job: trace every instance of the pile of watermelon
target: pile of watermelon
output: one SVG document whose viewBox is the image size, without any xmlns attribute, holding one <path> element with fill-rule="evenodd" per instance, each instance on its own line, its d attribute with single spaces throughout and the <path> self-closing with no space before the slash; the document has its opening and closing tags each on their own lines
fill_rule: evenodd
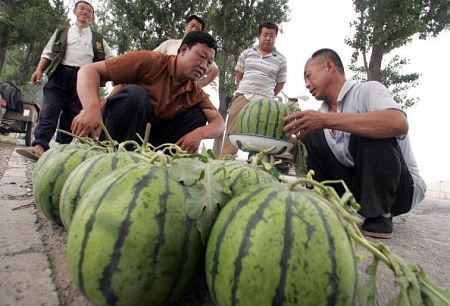
<svg viewBox="0 0 450 306">
<path fill-rule="evenodd" d="M 61 145 L 46 151 L 36 164 L 33 176 L 33 190 L 37 206 L 47 218 L 64 226 L 68 232 L 67 253 L 72 280 L 89 301 L 96 305 L 165 305 L 177 302 L 190 290 L 194 280 L 203 277 L 206 281 L 211 300 L 217 305 L 339 305 L 367 304 L 376 300 L 375 288 L 364 287 L 365 296 L 358 293 L 355 241 L 373 251 L 378 258 L 417 283 L 405 265 L 383 248 L 364 240 L 349 209 L 358 206 L 348 192 L 340 199 L 332 188 L 308 178 L 299 178 L 297 182 L 288 184 L 266 162 L 249 164 L 233 160 L 217 160 L 212 152 L 204 150 L 197 154 L 187 154 L 174 144 L 159 149 L 147 145 L 144 137 L 143 146 L 136 146 L 136 151 L 106 148 L 96 144 L 77 144 Z M 447 294 L 434 287 L 432 293 L 439 292 L 447 302 Z"/>
</svg>

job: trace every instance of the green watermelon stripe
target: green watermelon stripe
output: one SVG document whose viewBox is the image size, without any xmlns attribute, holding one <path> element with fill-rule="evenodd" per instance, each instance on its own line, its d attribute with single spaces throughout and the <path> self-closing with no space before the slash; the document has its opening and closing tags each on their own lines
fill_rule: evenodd
<svg viewBox="0 0 450 306">
<path fill-rule="evenodd" d="M 58 215 L 59 207 L 59 203 L 55 203 L 55 201 L 53 195 L 54 195 L 52 191 L 54 190 L 58 180 L 56 179 L 51 179 L 49 185 L 49 190 L 52 192 L 49 192 L 48 197 L 49 209 L 46 211 L 48 211 L 50 215 L 52 220 L 58 220 L 59 218 L 59 213 Z M 71 157 L 79 151 L 75 150 L 69 153 L 65 158 L 64 162 L 62 164 L 63 166 L 58 169 L 54 177 L 58 178 L 64 173 L 66 164 Z"/>
<path fill-rule="evenodd" d="M 325 232 L 327 239 L 329 242 L 329 246 L 328 250 L 331 267 L 331 271 L 328 275 L 328 283 L 331 288 L 331 291 L 328 297 L 327 296 L 328 305 L 337 305 L 338 301 L 339 281 L 339 276 L 337 272 L 337 267 L 335 247 L 335 243 L 333 234 L 329 223 L 329 219 L 325 216 L 322 208 L 314 197 L 307 196 L 311 203 L 315 208 L 318 214 L 323 222 Z"/>
<path fill-rule="evenodd" d="M 168 304 L 171 302 L 170 297 L 172 297 L 172 294 L 176 288 L 178 284 L 178 280 L 179 280 L 182 274 L 182 271 L 184 271 L 184 268 L 188 262 L 188 260 L 190 252 L 190 238 L 192 231 L 197 229 L 194 226 L 194 220 L 190 218 L 186 218 L 185 227 L 185 233 L 183 241 L 183 248 L 182 255 L 180 259 L 180 264 L 173 282 L 168 294 L 165 300 L 164 305 Z"/>
<path fill-rule="evenodd" d="M 137 200 L 142 190 L 148 187 L 148 185 L 156 178 L 155 172 L 160 169 L 152 167 L 149 172 L 136 182 L 133 189 L 134 190 L 132 199 L 130 201 L 125 218 L 119 228 L 118 236 L 113 247 L 113 250 L 110 261 L 103 271 L 102 277 L 100 280 L 100 289 L 108 305 L 116 305 L 118 300 L 117 296 L 114 292 L 112 286 L 112 278 L 115 273 L 120 271 L 119 265 L 122 254 L 122 250 L 125 240 L 129 233 L 132 224 L 131 215 L 133 211 L 137 206 Z M 159 223 L 160 235 L 160 242 L 164 243 L 164 239 L 161 239 L 162 234 L 163 234 L 165 218 L 165 208 L 164 212 L 159 214 L 157 218 Z M 158 248 L 163 244 L 158 244 Z"/>
<path fill-rule="evenodd" d="M 79 201 L 81 197 L 81 190 L 86 179 L 93 170 L 103 156 L 104 155 L 97 155 L 99 156 L 95 156 L 95 161 L 91 163 L 82 180 L 81 179 L 81 183 L 79 183 L 76 191 L 76 195 L 74 201 L 73 199 L 72 212 L 74 212 L 75 211 L 78 205 Z"/>
<path fill-rule="evenodd" d="M 236 185 L 237 184 L 239 183 L 241 179 L 245 174 L 245 170 L 241 170 L 240 172 L 229 185 L 230 189 L 233 190 Z M 237 171 L 240 169 L 238 168 L 235 170 Z M 231 175 L 230 176 L 231 178 Z"/>
<path fill-rule="evenodd" d="M 128 173 L 127 171 L 116 178 L 108 187 L 99 199 L 97 203 L 91 205 L 95 208 L 93 212 L 90 216 L 89 219 L 86 223 L 85 227 L 84 236 L 82 240 L 80 251 L 80 256 L 78 264 L 78 278 L 80 291 L 84 294 L 86 294 L 84 287 L 84 282 L 83 278 L 82 267 L 84 260 L 85 253 L 89 237 L 90 234 L 93 228 L 97 212 L 100 206 L 104 199 L 114 187 L 115 183 Z M 140 165 L 137 165 L 129 169 L 132 170 Z"/>
<path fill-rule="evenodd" d="M 271 113 L 272 105 L 275 103 L 268 103 L 266 108 L 264 108 L 265 116 L 265 118 L 263 122 L 269 122 L 271 116 L 273 116 Z M 269 127 L 269 124 L 266 124 L 264 127 L 264 135 L 269 135 L 273 136 L 274 132 L 273 130 L 268 131 Z M 261 102 L 261 108 L 263 107 Z M 257 121 L 260 122 L 260 120 Z"/>
<path fill-rule="evenodd" d="M 264 212 L 278 193 L 278 191 L 273 191 L 268 194 L 264 200 L 260 202 L 258 209 L 250 217 L 243 234 L 243 238 L 240 245 L 237 256 L 234 263 L 234 274 L 232 283 L 233 283 L 231 294 L 231 305 L 237 305 L 238 301 L 237 296 L 238 285 L 240 281 L 240 274 L 242 270 L 242 262 L 244 258 L 247 254 L 247 250 L 251 247 L 252 244 L 250 240 L 250 233 L 263 218 Z"/>
<path fill-rule="evenodd" d="M 270 103 L 273 104 L 276 108 L 276 118 L 280 118 L 281 120 L 277 120 L 275 121 L 275 125 L 272 130 L 272 134 L 271 132 L 272 137 L 280 137 L 277 135 L 277 131 L 280 129 L 279 124 L 283 120 L 281 119 L 284 119 L 279 117 L 283 114 L 281 114 L 282 109 L 280 109 L 281 107 L 281 105 L 277 103 Z"/>
<path fill-rule="evenodd" d="M 242 130 L 247 131 L 249 130 L 249 118 L 251 111 L 251 106 L 247 106 L 249 105 L 247 103 L 246 106 L 244 108 L 244 112 L 243 117 L 242 115 L 243 120 L 241 120 L 242 124 Z"/>
<path fill-rule="evenodd" d="M 218 272 L 219 259 L 220 253 L 220 248 L 221 246 L 228 228 L 235 217 L 240 210 L 252 198 L 263 190 L 256 190 L 249 194 L 239 202 L 228 215 L 228 219 L 225 220 L 222 230 L 219 234 L 214 247 L 213 251 L 213 255 L 211 271 L 211 294 L 214 301 L 216 301 L 215 292 L 216 292 L 215 283 Z"/>
<path fill-rule="evenodd" d="M 261 100 L 260 99 L 256 105 L 255 103 L 255 107 L 257 107 L 257 114 L 256 118 L 261 118 L 261 116 L 263 105 Z M 261 122 L 260 120 L 256 120 L 256 129 L 254 130 L 259 131 L 260 129 L 260 122 Z M 248 121 L 250 121 L 249 119 Z"/>
<path fill-rule="evenodd" d="M 293 217 L 292 211 L 292 207 L 294 202 L 290 194 L 285 200 L 286 205 L 285 216 L 286 221 L 284 229 L 284 235 L 283 248 L 281 253 L 280 264 L 280 278 L 279 283 L 275 291 L 276 293 L 273 299 L 272 305 L 282 305 L 285 293 L 286 279 L 288 274 L 289 266 L 289 261 L 291 257 L 293 242 L 293 235 L 294 237 L 292 217 Z"/>
</svg>

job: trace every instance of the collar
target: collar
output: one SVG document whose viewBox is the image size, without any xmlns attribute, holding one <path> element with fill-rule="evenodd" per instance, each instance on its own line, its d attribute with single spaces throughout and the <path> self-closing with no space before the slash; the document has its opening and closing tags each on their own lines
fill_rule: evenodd
<svg viewBox="0 0 450 306">
<path fill-rule="evenodd" d="M 337 99 L 338 104 L 342 103 L 346 95 L 354 85 L 354 83 L 352 79 L 348 79 L 350 80 L 346 80 L 346 81 L 341 89 Z"/>
<path fill-rule="evenodd" d="M 263 56 L 277 56 L 277 50 L 275 46 L 274 46 L 271 52 Z M 260 55 L 262 55 L 260 50 L 259 45 L 255 45 L 254 47 L 253 45 L 253 49 L 257 51 Z"/>
</svg>

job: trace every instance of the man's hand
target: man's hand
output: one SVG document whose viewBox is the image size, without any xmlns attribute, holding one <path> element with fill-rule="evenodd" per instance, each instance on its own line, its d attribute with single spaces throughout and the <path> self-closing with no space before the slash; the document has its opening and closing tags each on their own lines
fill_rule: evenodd
<svg viewBox="0 0 450 306">
<path fill-rule="evenodd" d="M 100 135 L 101 131 L 100 127 L 100 123 L 102 119 L 100 108 L 99 106 L 98 109 L 82 110 L 73 120 L 71 128 L 73 133 L 78 136 L 83 137 L 88 136 L 89 132 L 94 131 L 94 139 L 98 139 Z"/>
<path fill-rule="evenodd" d="M 189 153 L 195 153 L 198 149 L 203 138 L 202 132 L 198 129 L 195 129 L 187 134 L 180 138 L 176 143 L 180 148 L 188 152 Z"/>
<path fill-rule="evenodd" d="M 31 80 L 30 81 L 34 84 L 40 84 L 40 83 L 42 79 L 42 73 L 43 75 L 42 71 L 40 71 L 36 70 L 31 76 Z"/>
<path fill-rule="evenodd" d="M 289 135 L 294 135 L 298 138 L 306 135 L 314 131 L 322 129 L 326 127 L 325 120 L 326 113 L 322 113 L 317 111 L 311 110 L 305 111 L 298 111 L 293 113 L 289 115 L 284 118 L 285 122 L 288 122 L 282 130 Z"/>
</svg>

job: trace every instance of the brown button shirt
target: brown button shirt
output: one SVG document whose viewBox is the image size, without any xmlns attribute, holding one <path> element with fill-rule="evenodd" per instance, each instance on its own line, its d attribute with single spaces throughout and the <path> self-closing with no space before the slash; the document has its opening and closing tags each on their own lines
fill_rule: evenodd
<svg viewBox="0 0 450 306">
<path fill-rule="evenodd" d="M 152 107 L 152 112 L 160 119 L 169 119 L 197 105 L 202 109 L 210 109 L 217 110 L 206 93 L 191 80 L 187 80 L 182 87 L 175 89 L 173 87 L 177 57 L 163 54 L 164 53 L 144 50 L 146 51 L 132 51 L 120 56 L 111 58 L 105 61 L 106 66 L 112 81 L 115 83 L 137 84 L 141 86 L 148 92 Z"/>
</svg>

